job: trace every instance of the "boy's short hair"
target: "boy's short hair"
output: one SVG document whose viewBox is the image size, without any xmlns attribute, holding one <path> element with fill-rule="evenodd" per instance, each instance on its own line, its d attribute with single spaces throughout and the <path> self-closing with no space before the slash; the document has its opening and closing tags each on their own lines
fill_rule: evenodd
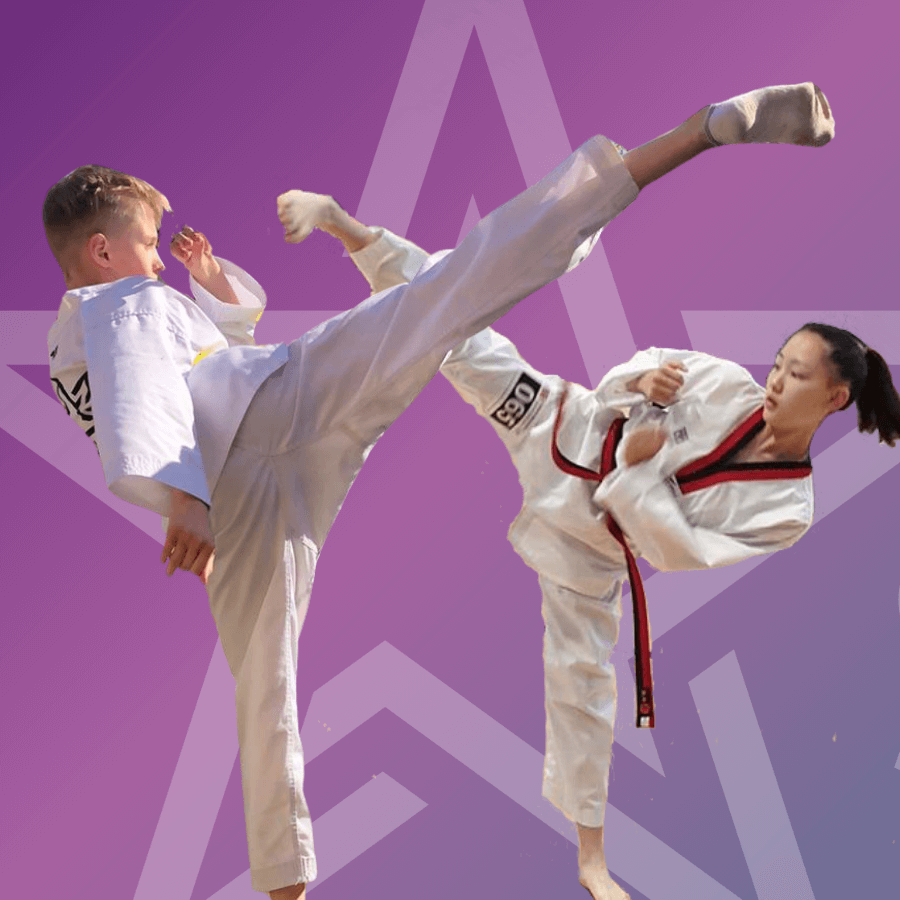
<svg viewBox="0 0 900 900">
<path fill-rule="evenodd" d="M 113 219 L 127 216 L 130 201 L 144 201 L 149 205 L 159 221 L 164 211 L 171 211 L 168 201 L 162 193 L 143 180 L 103 166 L 89 165 L 80 167 L 70 173 L 48 191 L 43 207 L 43 223 L 50 248 L 60 265 L 68 248 L 85 243 L 92 234 L 106 231 Z"/>
</svg>

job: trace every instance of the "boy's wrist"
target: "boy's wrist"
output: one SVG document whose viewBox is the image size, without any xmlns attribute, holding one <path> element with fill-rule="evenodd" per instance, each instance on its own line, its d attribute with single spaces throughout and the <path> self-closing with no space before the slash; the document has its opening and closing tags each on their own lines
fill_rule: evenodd
<svg viewBox="0 0 900 900">
<path fill-rule="evenodd" d="M 210 287 L 220 276 L 224 278 L 224 274 L 221 265 L 213 256 L 209 261 L 203 260 L 197 268 L 197 272 L 192 272 L 191 275 L 198 284 L 208 290 Z"/>
<path fill-rule="evenodd" d="M 170 486 L 170 513 L 178 509 L 184 509 L 194 504 L 200 504 L 208 511 L 209 507 L 206 502 L 195 496 L 180 489 Z"/>
<path fill-rule="evenodd" d="M 208 269 L 204 272 L 192 273 L 193 280 L 209 294 L 220 302 L 232 305 L 240 305 L 240 301 L 218 260 L 213 259 L 215 271 Z"/>
</svg>

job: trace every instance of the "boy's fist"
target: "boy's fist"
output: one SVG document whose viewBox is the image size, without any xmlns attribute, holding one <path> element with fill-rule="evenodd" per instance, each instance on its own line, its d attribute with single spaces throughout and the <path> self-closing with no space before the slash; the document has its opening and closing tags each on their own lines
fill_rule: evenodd
<svg viewBox="0 0 900 900">
<path fill-rule="evenodd" d="M 219 264 L 213 256 L 209 241 L 203 234 L 195 231 L 190 226 L 185 226 L 174 235 L 170 243 L 170 251 L 175 258 L 184 265 L 197 282 L 205 286 L 221 271 Z"/>
<path fill-rule="evenodd" d="M 330 223 L 334 210 L 337 205 L 332 197 L 300 190 L 292 190 L 277 196 L 277 210 L 278 216 L 285 230 L 285 241 L 292 243 L 298 243 L 304 240 L 314 229 Z"/>
</svg>

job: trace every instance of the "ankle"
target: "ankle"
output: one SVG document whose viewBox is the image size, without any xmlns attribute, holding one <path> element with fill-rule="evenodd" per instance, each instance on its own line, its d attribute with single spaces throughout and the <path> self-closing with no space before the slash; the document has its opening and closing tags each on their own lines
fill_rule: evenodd
<svg viewBox="0 0 900 900">
<path fill-rule="evenodd" d="M 306 896 L 305 887 L 305 883 L 301 883 L 280 888 L 269 892 L 270 900 L 303 900 Z"/>
</svg>

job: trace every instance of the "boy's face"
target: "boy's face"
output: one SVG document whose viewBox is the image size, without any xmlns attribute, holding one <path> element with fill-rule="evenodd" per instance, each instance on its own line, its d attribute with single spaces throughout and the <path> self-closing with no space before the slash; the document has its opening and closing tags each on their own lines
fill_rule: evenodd
<svg viewBox="0 0 900 900">
<path fill-rule="evenodd" d="M 143 276 L 156 279 L 165 268 L 158 254 L 159 236 L 159 226 L 152 208 L 143 201 L 135 200 L 130 202 L 127 214 L 112 225 L 109 229 L 110 233 L 106 235 L 107 241 L 106 250 L 109 266 L 107 270 L 111 281 L 130 276 Z"/>
</svg>

